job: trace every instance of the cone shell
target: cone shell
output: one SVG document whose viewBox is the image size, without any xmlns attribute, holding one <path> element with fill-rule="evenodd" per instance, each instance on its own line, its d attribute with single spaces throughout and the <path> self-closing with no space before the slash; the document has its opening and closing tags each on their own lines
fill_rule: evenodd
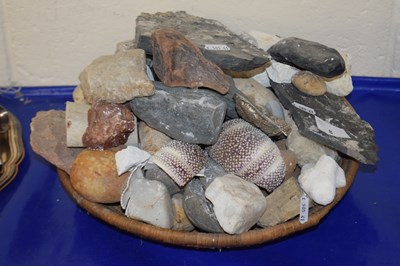
<svg viewBox="0 0 400 266">
<path fill-rule="evenodd" d="M 163 147 L 152 156 L 151 160 L 167 173 L 179 186 L 183 187 L 187 183 L 207 165 L 207 154 L 200 146 L 179 141 L 173 140 Z"/>
<path fill-rule="evenodd" d="M 264 133 L 247 122 L 241 119 L 235 119 L 224 122 L 221 133 L 217 141 L 210 149 L 210 156 L 223 167 L 225 171 L 232 173 L 239 176 L 248 181 L 252 182 L 261 187 L 265 188 L 268 192 L 272 191 L 282 183 L 286 173 L 286 166 L 278 148 L 274 142 Z"/>
</svg>

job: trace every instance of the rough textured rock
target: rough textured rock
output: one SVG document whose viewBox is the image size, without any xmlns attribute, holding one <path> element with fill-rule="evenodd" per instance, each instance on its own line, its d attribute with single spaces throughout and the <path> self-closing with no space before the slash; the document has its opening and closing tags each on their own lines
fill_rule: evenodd
<svg viewBox="0 0 400 266">
<path fill-rule="evenodd" d="M 80 86 L 79 85 L 74 89 L 73 94 L 73 101 L 76 103 L 83 103 L 87 104 L 88 102 L 86 100 L 82 90 Z"/>
<path fill-rule="evenodd" d="M 336 188 L 343 187 L 346 185 L 346 181 L 344 171 L 330 156 L 322 155 L 316 164 L 308 164 L 303 167 L 300 175 L 298 179 L 301 187 L 315 202 L 322 205 L 326 205 L 332 202 L 336 194 Z"/>
<path fill-rule="evenodd" d="M 307 71 L 298 71 L 292 78 L 292 84 L 300 91 L 308 95 L 315 96 L 319 96 L 325 94 L 327 90 L 325 81 L 320 77 L 311 72 Z"/>
<path fill-rule="evenodd" d="M 316 163 L 322 155 L 327 155 L 331 157 L 335 160 L 338 160 L 339 156 L 336 151 L 331 149 L 326 146 L 312 140 L 303 136 L 299 133 L 296 127 L 289 135 L 287 139 L 287 145 L 289 150 L 293 152 L 296 156 L 299 165 L 302 166 L 309 163 Z"/>
<path fill-rule="evenodd" d="M 66 109 L 65 113 L 66 119 L 66 143 L 68 147 L 83 147 L 82 137 L 86 130 L 88 125 L 88 111 L 91 107 L 89 104 L 72 102 L 66 102 Z"/>
<path fill-rule="evenodd" d="M 135 128 L 134 117 L 131 111 L 126 106 L 119 104 L 101 102 L 97 102 L 88 110 L 88 126 L 82 138 L 83 145 L 91 149 L 101 149 L 115 147 L 126 143 L 129 136 Z"/>
<path fill-rule="evenodd" d="M 140 147 L 144 150 L 152 154 L 156 153 L 159 149 L 166 145 L 170 140 L 171 142 L 171 138 L 159 131 L 148 126 L 147 125 L 147 124 L 143 122 L 139 122 L 138 130 L 139 132 Z"/>
<path fill-rule="evenodd" d="M 205 90 L 196 90 L 180 87 L 174 88 L 166 87 L 160 82 L 154 82 L 157 89 L 155 94 L 149 97 L 135 98 L 130 104 L 133 112 L 148 125 L 164 133 L 174 139 L 189 143 L 204 144 L 208 145 L 212 144 L 216 141 L 219 134 L 225 117 L 226 107 L 226 103 L 214 95 L 209 93 Z"/>
<path fill-rule="evenodd" d="M 145 179 L 141 173 L 140 168 L 137 171 L 133 172 L 121 197 L 121 206 L 125 209 L 125 213 L 128 217 L 149 223 L 158 227 L 170 229 L 173 225 L 173 210 L 171 198 L 165 185 L 158 181 Z"/>
<path fill-rule="evenodd" d="M 230 234 L 239 234 L 248 231 L 251 227 L 257 223 L 266 208 L 266 202 L 265 198 L 260 190 L 257 186 L 234 175 L 229 174 L 221 177 L 216 177 L 212 183 L 208 187 L 205 192 L 205 197 L 212 202 L 214 211 L 219 223 L 224 230 L 226 232 Z"/>
<path fill-rule="evenodd" d="M 278 137 L 283 135 L 287 136 L 290 132 L 290 126 L 286 123 L 284 119 L 279 117 L 273 116 L 269 111 L 265 112 L 262 111 L 254 105 L 244 96 L 238 94 L 234 97 L 236 104 L 236 108 L 238 113 L 240 117 L 261 130 L 270 137 Z"/>
<path fill-rule="evenodd" d="M 184 210 L 183 205 L 183 196 L 182 192 L 177 194 L 173 195 L 172 200 L 173 209 L 174 213 L 174 219 L 172 229 L 175 230 L 186 231 L 190 231 L 194 230 L 194 226 L 193 225 L 188 218 Z"/>
<path fill-rule="evenodd" d="M 172 87 L 176 87 L 180 86 L 194 88 L 205 87 L 216 91 L 222 94 L 226 94 L 229 89 L 229 84 L 222 70 L 216 65 L 204 57 L 199 48 L 182 34 L 174 29 L 160 29 L 153 32 L 152 36 L 153 50 L 153 68 L 159 79 L 166 85 Z"/>
<path fill-rule="evenodd" d="M 274 116 L 284 118 L 283 108 L 281 104 L 270 88 L 266 88 L 254 79 L 243 79 L 235 78 L 234 81 L 236 88 L 244 94 L 251 102 L 253 104 L 263 113 L 270 113 Z"/>
<path fill-rule="evenodd" d="M 351 75 L 351 68 L 350 55 L 346 53 L 343 53 L 342 56 L 344 59 L 346 68 L 345 72 L 341 75 L 330 79 L 326 79 L 326 82 L 327 92 L 339 96 L 346 96 L 352 92 L 353 91 L 353 87 Z"/>
<path fill-rule="evenodd" d="M 189 219 L 195 227 L 202 231 L 213 233 L 220 233 L 224 232 L 219 224 L 214 212 L 212 203 L 205 197 L 205 187 L 199 179 L 194 179 L 185 187 L 184 194 L 183 204 L 185 212 Z"/>
<path fill-rule="evenodd" d="M 174 12 L 157 13 L 153 14 L 143 13 L 136 18 L 136 34 L 135 38 L 137 42 L 137 47 L 145 50 L 147 54 L 151 54 L 153 49 L 150 37 L 153 31 L 163 28 L 173 28 L 186 36 L 198 46 L 206 58 L 216 64 L 223 69 L 238 71 L 247 71 L 261 66 L 269 61 L 267 53 L 257 48 L 235 34 L 218 21 L 212 20 L 190 15 L 182 11 Z"/>
<path fill-rule="evenodd" d="M 345 64 L 344 60 L 337 50 L 316 42 L 301 39 L 293 37 L 283 39 L 268 49 L 268 51 L 271 55 L 273 59 L 279 62 L 296 66 L 296 67 L 304 70 L 308 70 L 318 75 L 329 78 L 340 75 L 345 71 Z"/>
<path fill-rule="evenodd" d="M 292 84 L 281 84 L 273 83 L 272 85 L 278 97 L 286 108 L 290 110 L 301 134 L 306 137 L 339 151 L 363 163 L 370 164 L 374 164 L 378 161 L 377 152 L 378 147 L 375 142 L 374 131 L 370 124 L 360 118 L 358 114 L 341 98 L 327 93 L 318 97 L 313 97 L 298 93 Z"/>
<path fill-rule="evenodd" d="M 30 143 L 33 151 L 57 167 L 69 173 L 71 169 L 73 162 L 78 154 L 84 149 L 80 148 L 68 148 L 66 144 L 66 134 L 65 111 L 53 110 L 41 111 L 37 112 L 30 125 L 31 130 L 30 139 Z"/>
<path fill-rule="evenodd" d="M 137 49 L 136 48 L 136 41 L 134 40 L 129 40 L 125 41 L 117 43 L 116 48 L 116 49 L 115 53 L 124 52 L 131 50 Z"/>
<path fill-rule="evenodd" d="M 276 225 L 287 221 L 297 216 L 300 212 L 300 199 L 304 192 L 301 188 L 298 183 L 297 178 L 291 177 L 283 183 L 275 190 L 271 194 L 266 197 L 266 201 L 267 207 L 257 224 L 262 227 L 268 227 Z M 309 208 L 314 206 L 313 202 L 309 199 Z"/>
<path fill-rule="evenodd" d="M 242 37 L 260 49 L 267 51 L 270 47 L 278 42 L 283 38 L 278 37 L 280 36 L 268 34 L 257 30 L 251 30 L 243 34 Z"/>
<path fill-rule="evenodd" d="M 116 167 L 115 155 L 115 151 L 107 150 L 98 151 L 88 150 L 84 150 L 79 153 L 75 160 L 71 169 L 70 180 L 71 178 L 71 184 L 78 193 L 85 198 L 93 202 L 104 203 L 114 203 L 119 201 L 122 192 L 126 185 L 129 174 L 118 175 Z"/>
<path fill-rule="evenodd" d="M 171 177 L 155 164 L 150 162 L 145 165 L 144 170 L 144 175 L 146 179 L 159 181 L 165 185 L 171 195 L 172 195 L 181 191 L 181 190 L 177 184 L 175 183 Z"/>
<path fill-rule="evenodd" d="M 82 71 L 79 77 L 81 88 L 86 100 L 90 103 L 100 101 L 104 101 L 114 103 L 123 103 L 131 100 L 136 97 L 148 96 L 154 94 L 154 85 L 149 79 L 146 72 L 146 61 L 144 51 L 140 49 L 122 51 L 112 55 L 101 56 L 95 60 Z"/>
</svg>

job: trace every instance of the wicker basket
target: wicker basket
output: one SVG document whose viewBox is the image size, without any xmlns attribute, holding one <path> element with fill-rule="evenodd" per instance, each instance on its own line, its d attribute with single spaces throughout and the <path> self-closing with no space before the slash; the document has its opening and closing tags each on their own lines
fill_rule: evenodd
<svg viewBox="0 0 400 266">
<path fill-rule="evenodd" d="M 342 159 L 340 163 L 346 174 L 346 186 L 338 189 L 334 201 L 330 204 L 326 206 L 318 206 L 310 209 L 309 218 L 307 222 L 301 225 L 297 218 L 275 226 L 261 229 L 254 229 L 238 235 L 232 235 L 221 233 L 185 232 L 160 228 L 155 226 L 126 217 L 120 207 L 95 203 L 85 199 L 74 190 L 70 182 L 69 174 L 59 169 L 57 171 L 61 182 L 64 188 L 67 192 L 76 202 L 81 207 L 86 210 L 92 215 L 109 224 L 140 237 L 158 242 L 182 246 L 200 248 L 230 248 L 250 246 L 266 243 L 295 233 L 317 225 L 320 221 L 343 197 L 350 187 L 353 182 L 358 169 L 359 163 L 352 159 Z"/>
</svg>

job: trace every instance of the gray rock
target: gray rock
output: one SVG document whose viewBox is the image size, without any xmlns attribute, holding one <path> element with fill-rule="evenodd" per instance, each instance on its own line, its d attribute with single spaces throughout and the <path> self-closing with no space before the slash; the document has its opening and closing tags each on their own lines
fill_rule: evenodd
<svg viewBox="0 0 400 266">
<path fill-rule="evenodd" d="M 341 98 L 327 93 L 321 96 L 316 97 L 306 95 L 297 91 L 292 84 L 284 84 L 272 83 L 272 87 L 284 106 L 292 113 L 294 121 L 299 129 L 300 134 L 310 139 L 325 145 L 335 150 L 337 150 L 366 164 L 374 164 L 378 161 L 377 152 L 378 148 L 375 142 L 374 131 L 370 124 L 360 118 L 353 108 Z"/>
<path fill-rule="evenodd" d="M 183 205 L 186 215 L 195 227 L 203 231 L 211 233 L 220 233 L 224 232 L 219 224 L 214 212 L 213 207 L 211 202 L 205 198 L 205 189 L 201 181 L 197 179 L 193 179 L 185 188 L 184 192 Z"/>
<path fill-rule="evenodd" d="M 200 180 L 203 184 L 206 189 L 210 183 L 217 177 L 226 175 L 227 173 L 221 166 L 210 157 L 208 157 L 208 162 L 207 166 L 204 171 L 204 177 L 200 178 Z"/>
<path fill-rule="evenodd" d="M 224 120 L 226 111 L 226 103 L 214 95 L 210 94 L 208 90 L 198 89 L 190 89 L 181 87 L 171 88 L 164 85 L 160 82 L 155 82 L 156 91 L 154 95 L 149 97 L 136 98 L 130 102 L 132 110 L 136 115 L 148 125 L 164 133 L 174 139 L 189 143 L 210 145 L 216 142 Z"/>
<path fill-rule="evenodd" d="M 283 39 L 268 49 L 268 52 L 271 54 L 272 58 L 279 62 L 292 65 L 304 70 L 308 70 L 318 75 L 329 78 L 341 75 L 345 70 L 345 64 L 344 60 L 338 51 L 319 43 L 292 37 Z"/>
<path fill-rule="evenodd" d="M 164 184 L 166 187 L 170 195 L 172 195 L 181 191 L 181 190 L 177 184 L 169 177 L 167 173 L 166 173 L 155 164 L 153 163 L 147 163 L 144 168 L 144 175 L 146 179 L 151 180 L 155 180 L 160 182 Z"/>
<path fill-rule="evenodd" d="M 154 13 L 156 14 L 143 13 L 136 18 L 136 34 L 135 38 L 137 42 L 137 47 L 145 50 L 147 54 L 152 54 L 152 48 L 151 35 L 153 31 L 162 28 L 172 28 L 180 32 L 193 41 L 200 49 L 205 57 L 216 64 L 222 69 L 238 71 L 245 71 L 254 69 L 263 65 L 269 61 L 268 54 L 260 49 L 251 44 L 229 30 L 222 24 L 216 20 L 206 19 L 199 17 L 190 15 L 183 11 L 176 12 Z M 206 47 L 206 45 L 226 45 L 224 46 L 216 46 L 216 51 Z M 225 50 L 227 46 L 229 50 Z"/>
</svg>

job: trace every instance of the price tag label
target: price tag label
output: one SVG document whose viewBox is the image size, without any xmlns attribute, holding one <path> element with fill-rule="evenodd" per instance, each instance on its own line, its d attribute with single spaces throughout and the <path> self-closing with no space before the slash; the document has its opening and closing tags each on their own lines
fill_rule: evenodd
<svg viewBox="0 0 400 266">
<path fill-rule="evenodd" d="M 301 104 L 296 102 L 293 102 L 292 105 L 301 110 L 313 115 L 317 114 L 316 113 L 314 109 Z"/>
<path fill-rule="evenodd" d="M 350 137 L 346 132 L 344 129 L 337 127 L 323 120 L 317 116 L 315 116 L 316 124 L 318 129 L 324 132 L 329 135 L 336 137 L 345 138 L 350 138 Z"/>
<path fill-rule="evenodd" d="M 220 44 L 206 44 L 205 47 L 206 50 L 221 51 L 230 51 L 230 47 L 226 45 Z"/>
<path fill-rule="evenodd" d="M 302 224 L 306 223 L 308 221 L 309 211 L 309 200 L 306 194 L 304 192 L 300 199 L 300 207 L 299 222 Z"/>
</svg>

